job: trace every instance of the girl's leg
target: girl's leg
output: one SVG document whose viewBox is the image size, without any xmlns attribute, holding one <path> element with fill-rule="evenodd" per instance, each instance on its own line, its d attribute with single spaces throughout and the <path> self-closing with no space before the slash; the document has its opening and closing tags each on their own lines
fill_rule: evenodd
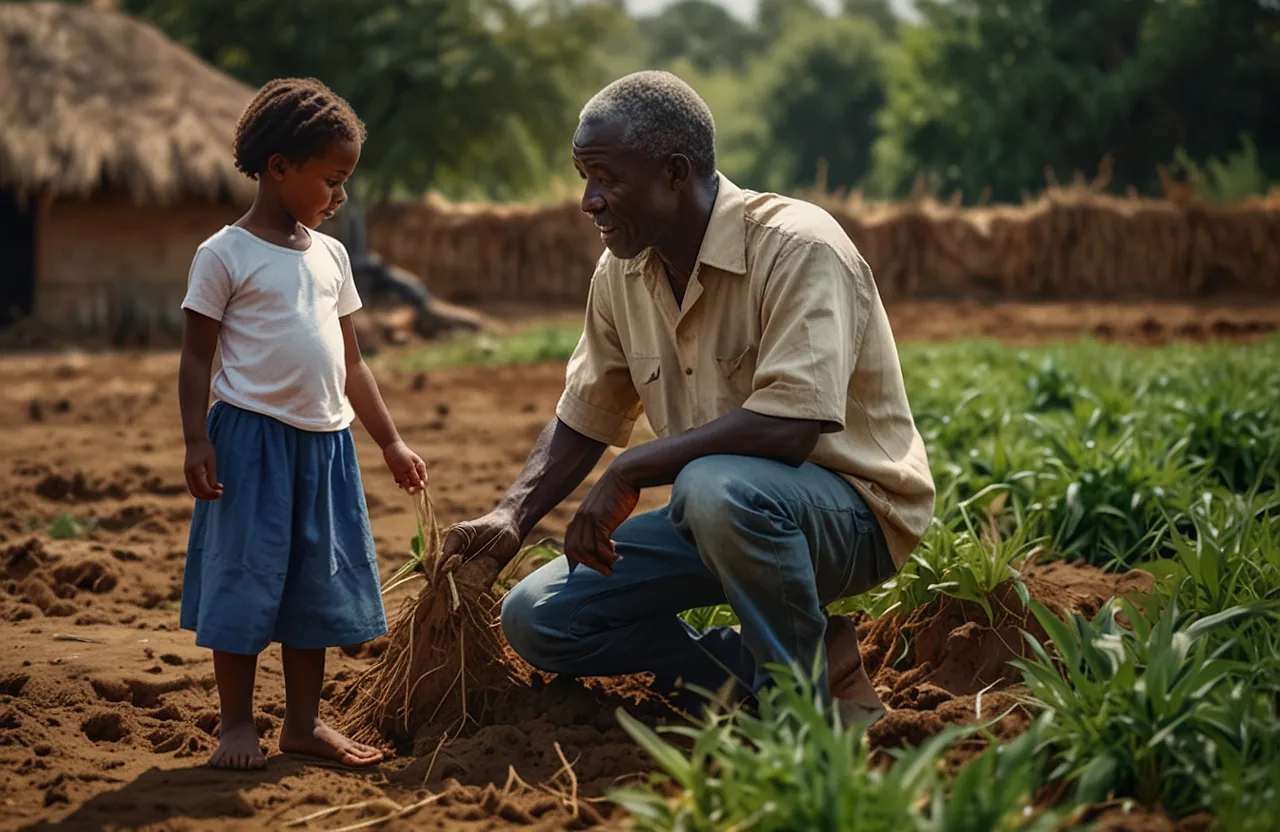
<svg viewBox="0 0 1280 832">
<path fill-rule="evenodd" d="M 326 725 L 319 716 L 319 706 L 325 668 L 325 650 L 293 648 L 281 645 L 286 689 L 286 712 L 279 742 L 281 752 L 312 755 L 335 760 L 347 766 L 367 766 L 380 761 L 384 754 L 377 749 L 351 740 Z"/>
<path fill-rule="evenodd" d="M 208 762 L 209 767 L 246 770 L 266 768 L 265 758 L 259 745 L 259 739 L 253 717 L 253 700 L 257 659 L 257 655 L 233 653 L 213 650 L 215 675 L 221 708 L 221 724 L 219 745 Z"/>
</svg>

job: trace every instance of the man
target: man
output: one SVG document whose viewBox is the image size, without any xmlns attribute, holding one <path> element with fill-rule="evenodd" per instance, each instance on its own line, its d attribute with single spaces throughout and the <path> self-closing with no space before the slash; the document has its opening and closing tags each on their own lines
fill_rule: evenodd
<svg viewBox="0 0 1280 832">
<path fill-rule="evenodd" d="M 528 576 L 504 598 L 501 623 L 512 647 L 536 668 L 575 677 L 653 672 L 662 688 L 681 682 L 715 691 L 734 677 L 749 695 L 769 680 L 769 663 L 818 673 L 818 690 L 834 696 L 845 719 L 876 718 L 885 710 L 861 664 L 856 634 L 849 619 L 826 617 L 824 605 L 883 583 L 903 565 L 930 522 L 935 494 L 924 447 L 911 416 L 890 327 L 866 262 L 830 214 L 806 202 L 739 189 L 716 170 L 714 121 L 706 105 L 685 83 L 669 73 L 641 71 L 602 89 L 583 109 L 573 145 L 573 161 L 585 183 L 581 207 L 597 225 L 605 248 L 589 287 L 584 333 L 568 365 L 566 389 L 522 472 L 495 509 L 446 541 L 447 554 L 484 552 L 508 560 L 540 519 L 584 481 L 609 444 L 624 447 L 642 408 L 658 438 L 619 454 L 586 496 L 566 531 L 565 554 Z M 686 609 L 728 602 L 742 626 L 697 633 L 677 618 Z M 633 517 L 641 489 L 673 484 L 669 506 Z"/>
</svg>

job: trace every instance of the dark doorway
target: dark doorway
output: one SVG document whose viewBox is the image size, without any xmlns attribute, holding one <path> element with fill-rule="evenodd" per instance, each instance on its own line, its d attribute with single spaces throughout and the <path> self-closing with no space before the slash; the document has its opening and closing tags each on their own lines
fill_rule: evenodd
<svg viewBox="0 0 1280 832">
<path fill-rule="evenodd" d="M 18 201 L 12 192 L 0 190 L 0 310 L 0 328 L 34 312 L 35 288 L 35 201 Z"/>
</svg>

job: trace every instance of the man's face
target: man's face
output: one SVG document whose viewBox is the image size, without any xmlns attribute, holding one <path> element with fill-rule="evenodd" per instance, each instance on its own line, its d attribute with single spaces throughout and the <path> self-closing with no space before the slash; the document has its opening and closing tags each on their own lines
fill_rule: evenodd
<svg viewBox="0 0 1280 832">
<path fill-rule="evenodd" d="M 624 120 L 582 124 L 574 136 L 573 149 L 574 164 L 585 183 L 581 206 L 599 229 L 602 242 L 616 256 L 623 259 L 633 259 L 664 236 L 675 213 L 677 191 L 667 166 L 663 161 L 654 161 L 621 147 L 626 125 Z"/>
</svg>

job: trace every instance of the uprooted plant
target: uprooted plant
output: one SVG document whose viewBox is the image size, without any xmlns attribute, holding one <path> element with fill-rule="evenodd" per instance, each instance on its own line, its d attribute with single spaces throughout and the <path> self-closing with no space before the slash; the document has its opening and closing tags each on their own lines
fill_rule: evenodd
<svg viewBox="0 0 1280 832">
<path fill-rule="evenodd" d="M 494 612 L 496 601 L 493 591 L 505 564 L 483 551 L 464 561 L 460 554 L 444 558 L 444 539 L 429 496 L 424 491 L 416 502 L 418 532 L 411 545 L 411 559 L 384 584 L 383 594 L 420 579 L 426 583 L 417 596 L 405 602 L 389 627 L 387 651 L 353 683 L 346 697 L 347 729 L 353 736 L 372 742 L 385 738 L 402 745 L 413 741 L 419 729 L 427 725 L 440 725 L 442 736 L 457 731 L 473 720 L 472 703 L 509 684 L 509 670 L 502 660 L 503 647 Z M 457 533 L 466 534 L 468 527 L 460 526 Z"/>
</svg>

